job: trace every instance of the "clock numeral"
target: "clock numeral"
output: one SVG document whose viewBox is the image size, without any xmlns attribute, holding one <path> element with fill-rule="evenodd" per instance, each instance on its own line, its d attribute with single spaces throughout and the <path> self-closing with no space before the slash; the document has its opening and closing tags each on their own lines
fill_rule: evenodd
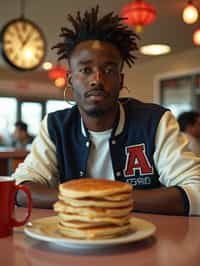
<svg viewBox="0 0 200 266">
<path fill-rule="evenodd" d="M 4 41 L 4 45 L 7 45 L 12 44 L 12 41 L 9 39 L 5 39 Z"/>
<path fill-rule="evenodd" d="M 8 54 L 12 54 L 14 52 L 13 48 L 10 47 L 6 49 L 6 50 Z"/>
<path fill-rule="evenodd" d="M 41 40 L 40 36 L 37 36 L 32 39 L 36 42 L 42 41 Z"/>
</svg>

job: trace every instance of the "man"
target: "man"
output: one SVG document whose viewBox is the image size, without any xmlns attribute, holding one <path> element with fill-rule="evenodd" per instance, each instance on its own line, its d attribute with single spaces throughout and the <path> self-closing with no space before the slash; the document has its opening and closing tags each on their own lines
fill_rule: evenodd
<svg viewBox="0 0 200 266">
<path fill-rule="evenodd" d="M 186 136 L 189 140 L 189 147 L 196 155 L 200 156 L 200 145 L 199 141 L 200 137 L 200 115 L 198 112 L 194 111 L 188 111 L 190 112 L 185 112 L 180 114 L 178 118 L 180 129 Z"/>
<path fill-rule="evenodd" d="M 33 140 L 33 136 L 32 136 L 28 133 L 28 129 L 27 124 L 21 121 L 17 121 L 15 124 L 15 129 L 13 135 L 13 141 L 12 146 L 16 147 L 17 148 L 26 148 L 27 146 L 27 145 L 31 144 Z"/>
<path fill-rule="evenodd" d="M 50 208 L 57 198 L 57 188 L 59 183 L 76 178 L 90 177 L 95 178 L 108 178 L 131 183 L 134 187 L 134 211 L 186 215 L 200 214 L 200 159 L 187 152 L 187 140 L 179 134 L 177 122 L 169 111 L 157 105 L 143 103 L 133 99 L 118 100 L 119 93 L 123 86 L 123 67 L 126 62 L 130 67 L 134 62 L 134 53 L 137 48 L 136 41 L 136 36 L 127 26 L 123 25 L 120 18 L 112 13 L 98 19 L 98 7 L 86 13 L 82 18 L 78 11 L 76 18 L 69 16 L 69 21 L 73 24 L 73 29 L 63 28 L 61 36 L 65 39 L 56 46 L 60 58 L 67 58 L 69 66 L 69 78 L 68 82 L 72 89 L 74 98 L 78 104 L 71 109 L 52 113 L 43 120 L 39 134 L 32 147 L 32 151 L 23 164 L 19 167 L 14 175 L 18 183 L 24 183 L 30 188 L 34 207 Z M 25 201 L 23 194 L 19 193 L 17 199 L 19 204 L 24 205 Z"/>
</svg>

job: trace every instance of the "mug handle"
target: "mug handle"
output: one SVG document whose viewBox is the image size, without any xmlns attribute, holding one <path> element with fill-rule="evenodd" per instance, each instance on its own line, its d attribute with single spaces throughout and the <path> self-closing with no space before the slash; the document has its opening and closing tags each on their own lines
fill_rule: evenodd
<svg viewBox="0 0 200 266">
<path fill-rule="evenodd" d="M 32 208 L 32 203 L 31 194 L 29 190 L 26 186 L 22 185 L 15 185 L 15 193 L 17 190 L 21 190 L 24 191 L 27 197 L 28 201 L 28 211 L 26 215 L 26 216 L 23 221 L 17 221 L 14 217 L 13 220 L 13 226 L 17 226 L 16 227 L 24 225 L 28 220 L 31 214 Z"/>
</svg>

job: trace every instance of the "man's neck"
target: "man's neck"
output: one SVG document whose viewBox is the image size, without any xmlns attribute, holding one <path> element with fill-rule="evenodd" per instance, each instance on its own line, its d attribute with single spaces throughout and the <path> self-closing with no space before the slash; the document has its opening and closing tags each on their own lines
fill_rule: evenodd
<svg viewBox="0 0 200 266">
<path fill-rule="evenodd" d="M 114 124 L 115 119 L 117 114 L 118 107 L 111 112 L 99 117 L 95 117 L 89 116 L 84 112 L 80 111 L 83 121 L 88 130 L 95 131 L 104 131 L 112 128 Z"/>
</svg>

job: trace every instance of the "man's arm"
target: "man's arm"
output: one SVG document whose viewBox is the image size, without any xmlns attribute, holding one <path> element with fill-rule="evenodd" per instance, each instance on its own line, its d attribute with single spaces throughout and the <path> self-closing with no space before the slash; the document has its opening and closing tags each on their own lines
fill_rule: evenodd
<svg viewBox="0 0 200 266">
<path fill-rule="evenodd" d="M 47 128 L 47 117 L 45 117 L 41 124 L 40 130 L 38 135 L 35 139 L 32 146 L 31 152 L 22 164 L 20 164 L 13 175 L 15 179 L 17 184 L 25 184 L 30 190 L 32 197 L 33 207 L 46 208 L 51 208 L 53 203 L 57 198 L 57 189 L 59 182 L 59 175 L 57 167 L 57 163 L 55 146 L 52 142 L 49 136 Z M 17 204 L 21 206 L 26 206 L 26 200 L 24 194 L 20 191 L 18 191 L 16 196 Z"/>
<path fill-rule="evenodd" d="M 143 212 L 158 213 L 162 214 L 181 215 L 186 215 L 188 210 L 181 191 L 177 188 L 176 187 L 166 188 L 162 188 L 146 190 L 136 190 L 136 188 L 133 192 L 134 206 L 134 211 Z"/>
<path fill-rule="evenodd" d="M 159 175 L 159 180 L 166 189 L 166 194 L 164 194 L 163 189 L 160 193 L 158 190 L 158 197 L 152 193 L 151 195 L 158 205 L 164 204 L 163 206 L 167 208 L 176 208 L 176 205 L 180 207 L 180 201 L 178 195 L 179 194 L 183 196 L 182 202 L 184 203 L 184 199 L 188 202 L 189 208 L 188 215 L 200 215 L 200 157 L 195 156 L 188 148 L 188 140 L 180 133 L 178 124 L 176 120 L 170 112 L 166 112 L 161 119 L 157 129 L 155 140 L 155 144 L 154 163 Z M 165 205 L 164 197 L 166 195 L 169 200 L 169 204 Z M 174 189 L 181 190 L 174 194 L 174 191 L 171 195 L 171 189 Z M 176 213 L 174 214 L 179 214 L 179 208 Z M 149 205 L 152 201 L 149 199 Z M 143 191 L 147 193 L 147 191 Z"/>
<path fill-rule="evenodd" d="M 53 204 L 57 199 L 58 190 L 54 188 L 50 188 L 45 185 L 38 183 L 29 182 L 25 182 L 22 184 L 29 188 L 30 192 L 31 192 L 32 202 L 32 206 L 35 208 L 43 208 L 48 209 L 52 208 Z M 22 192 L 24 191 L 19 190 L 17 193 L 16 198 L 17 204 L 20 206 L 26 207 L 27 206 L 27 202 L 26 195 Z"/>
</svg>

